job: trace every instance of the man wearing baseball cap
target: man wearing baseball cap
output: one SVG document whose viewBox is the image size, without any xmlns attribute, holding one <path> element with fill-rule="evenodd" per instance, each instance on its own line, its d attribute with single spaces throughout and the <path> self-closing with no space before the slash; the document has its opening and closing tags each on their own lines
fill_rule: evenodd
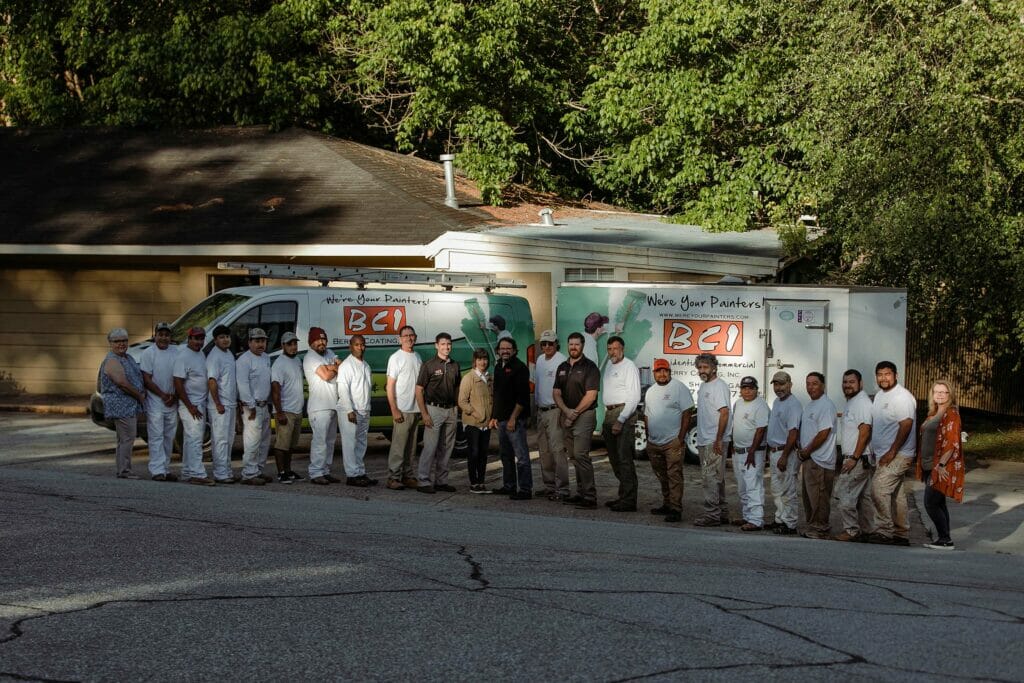
<svg viewBox="0 0 1024 683">
<path fill-rule="evenodd" d="M 207 404 L 207 414 L 209 418 L 211 439 L 211 454 L 215 483 L 232 484 L 238 481 L 231 467 L 231 452 L 235 437 L 237 410 L 237 381 L 235 357 L 231 349 L 232 339 L 230 328 L 224 325 L 219 325 L 213 329 L 214 345 L 206 359 L 209 396 Z"/>
<path fill-rule="evenodd" d="M 328 339 L 326 332 L 321 327 L 311 327 L 308 336 L 309 349 L 303 359 L 303 369 L 308 387 L 307 411 L 313 435 L 310 448 L 310 459 L 308 471 L 311 483 L 321 485 L 340 483 L 340 479 L 331 475 L 330 470 L 333 460 L 335 444 L 338 436 L 337 405 L 338 401 L 337 376 L 340 362 L 334 353 L 327 347 Z"/>
<path fill-rule="evenodd" d="M 243 459 L 242 484 L 263 485 L 274 480 L 269 474 L 264 474 L 263 470 L 269 451 L 271 430 L 268 404 L 271 390 L 271 363 L 266 353 L 267 335 L 262 328 L 251 328 L 248 335 L 249 350 L 242 354 L 236 362 L 238 383 L 238 399 L 242 413 L 243 435 Z"/>
<path fill-rule="evenodd" d="M 733 404 L 733 428 L 732 437 L 733 449 L 732 464 L 742 511 L 742 519 L 739 523 L 741 531 L 761 531 L 764 523 L 764 438 L 769 420 L 769 406 L 758 394 L 758 382 L 753 376 L 744 376 L 740 383 L 740 397 Z"/>
<path fill-rule="evenodd" d="M 537 408 L 538 447 L 542 478 L 545 489 L 544 493 L 551 501 L 559 501 L 570 496 L 568 468 L 568 458 L 565 450 L 564 435 L 560 421 L 560 413 L 553 397 L 553 388 L 558 367 L 566 361 L 566 357 L 558 351 L 558 342 L 556 332 L 549 329 L 542 332 L 539 342 L 541 353 L 537 358 L 535 364 L 535 403 Z"/>
<path fill-rule="evenodd" d="M 155 325 L 154 342 L 142 354 L 140 362 L 144 384 L 146 388 L 147 440 L 149 451 L 149 472 L 154 481 L 177 481 L 178 477 L 170 471 L 170 460 L 177 423 L 177 398 L 175 393 L 173 374 L 174 364 L 179 348 L 171 345 L 171 326 L 164 321 Z"/>
<path fill-rule="evenodd" d="M 784 371 L 777 371 L 771 381 L 773 391 L 776 397 L 771 409 L 767 431 L 768 455 L 770 466 L 770 484 L 775 507 L 775 520 L 766 527 L 780 535 L 796 535 L 799 516 L 797 493 L 797 473 L 800 465 L 792 455 L 798 449 L 800 426 L 803 409 L 802 404 L 792 393 L 792 381 L 790 375 Z"/>
<path fill-rule="evenodd" d="M 202 350 L 205 343 L 206 333 L 204 327 L 193 327 L 188 330 L 186 347 L 181 348 L 176 359 L 173 372 L 175 387 L 178 398 L 178 412 L 183 434 L 182 455 L 182 479 L 191 484 L 214 486 L 214 481 L 208 477 L 202 461 L 203 439 L 205 435 L 206 417 L 206 407 L 208 392 L 206 358 Z"/>
<path fill-rule="evenodd" d="M 297 359 L 298 347 L 298 336 L 289 331 L 282 334 L 282 353 L 273 363 L 271 371 L 271 399 L 274 410 L 276 426 L 275 442 L 272 450 L 278 470 L 278 481 L 286 485 L 303 478 L 291 469 L 292 452 L 297 446 L 301 431 L 302 413 L 304 401 L 303 370 L 301 362 Z"/>
<path fill-rule="evenodd" d="M 663 515 L 666 522 L 681 522 L 683 486 L 683 450 L 694 404 L 692 393 L 684 383 L 673 379 L 669 362 L 663 358 L 656 358 L 652 366 L 655 383 L 648 388 L 644 401 L 644 420 L 647 436 L 647 452 L 652 468 L 660 483 L 663 503 L 660 507 L 651 509 L 651 514 Z"/>
<path fill-rule="evenodd" d="M 836 463 L 836 408 L 825 392 L 825 378 L 820 372 L 810 372 L 806 378 L 806 389 L 810 400 L 803 412 L 800 431 L 800 446 L 795 453 L 802 463 L 802 491 L 807 529 L 801 534 L 807 538 L 825 540 L 830 539 L 830 501 L 833 489 Z"/>
</svg>

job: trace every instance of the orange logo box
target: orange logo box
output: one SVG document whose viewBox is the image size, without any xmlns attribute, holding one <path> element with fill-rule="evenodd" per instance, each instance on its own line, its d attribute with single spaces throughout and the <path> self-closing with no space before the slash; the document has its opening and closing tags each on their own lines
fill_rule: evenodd
<svg viewBox="0 0 1024 683">
<path fill-rule="evenodd" d="M 713 353 L 719 356 L 743 356 L 743 321 L 705 320 L 677 320 L 665 319 L 664 324 L 663 354 L 696 355 L 703 353 Z"/>
<path fill-rule="evenodd" d="M 401 327 L 406 324 L 405 306 L 345 306 L 344 310 L 343 325 L 345 335 L 359 334 L 366 335 L 398 335 Z"/>
</svg>

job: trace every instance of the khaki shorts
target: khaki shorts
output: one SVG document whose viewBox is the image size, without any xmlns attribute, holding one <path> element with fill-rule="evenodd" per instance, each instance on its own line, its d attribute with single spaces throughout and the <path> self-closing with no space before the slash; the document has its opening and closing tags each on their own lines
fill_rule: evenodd
<svg viewBox="0 0 1024 683">
<path fill-rule="evenodd" d="M 290 451 L 297 447 L 301 431 L 302 419 L 302 414 L 288 413 L 286 411 L 287 423 L 283 425 L 275 421 L 276 429 L 274 448 L 278 450 Z"/>
</svg>

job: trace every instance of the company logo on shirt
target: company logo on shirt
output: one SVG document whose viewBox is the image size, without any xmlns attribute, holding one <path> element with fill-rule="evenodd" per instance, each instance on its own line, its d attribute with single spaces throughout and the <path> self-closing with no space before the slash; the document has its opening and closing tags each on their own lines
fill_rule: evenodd
<svg viewBox="0 0 1024 683">
<path fill-rule="evenodd" d="M 377 335 L 398 335 L 401 327 L 406 324 L 406 314 L 404 306 L 344 306 L 343 311 L 344 335 L 360 334 L 372 336 Z"/>
<path fill-rule="evenodd" d="M 743 321 L 699 320 L 679 320 L 665 319 L 664 324 L 663 354 L 696 355 L 703 353 L 713 353 L 719 356 L 743 356 Z"/>
</svg>

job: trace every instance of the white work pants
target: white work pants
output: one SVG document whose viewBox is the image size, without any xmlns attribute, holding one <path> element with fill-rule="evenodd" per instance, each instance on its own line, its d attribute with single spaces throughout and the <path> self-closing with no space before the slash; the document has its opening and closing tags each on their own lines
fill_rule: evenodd
<svg viewBox="0 0 1024 683">
<path fill-rule="evenodd" d="M 179 403 L 178 411 L 183 433 L 182 460 L 182 479 L 186 480 L 194 478 L 207 478 L 207 473 L 202 461 L 203 451 L 203 441 L 205 434 L 206 421 L 204 411 L 206 406 L 196 405 L 200 413 L 199 419 L 194 418 L 185 406 Z"/>
<path fill-rule="evenodd" d="M 734 453 L 732 457 L 733 471 L 736 480 L 738 496 L 741 504 L 742 517 L 746 522 L 759 526 L 763 526 L 764 520 L 764 458 L 765 452 L 761 450 L 755 452 L 755 464 L 751 467 L 746 467 L 747 454 Z"/>
<path fill-rule="evenodd" d="M 333 462 L 334 450 L 338 434 L 337 412 L 333 409 L 310 412 L 309 417 L 312 433 L 308 473 L 310 478 L 316 478 L 330 473 L 330 469 Z"/>
<path fill-rule="evenodd" d="M 262 470 L 268 455 L 271 435 L 269 411 L 266 406 L 255 408 L 255 419 L 250 419 L 252 412 L 250 407 L 241 406 L 243 426 L 243 466 L 242 475 L 243 479 L 252 479 L 262 474 Z"/>
<path fill-rule="evenodd" d="M 787 459 L 786 471 L 782 472 L 778 468 L 778 462 L 782 455 L 782 451 L 775 452 L 770 454 L 770 482 L 775 508 L 775 522 L 783 524 L 792 529 L 796 529 L 799 518 L 799 512 L 797 494 L 797 485 L 799 465 L 799 460 L 794 449 Z"/>
<path fill-rule="evenodd" d="M 367 439 L 369 424 L 369 413 L 356 411 L 356 423 L 351 423 L 348 418 L 348 412 L 338 411 L 338 421 L 340 428 L 344 469 L 347 477 L 357 477 L 365 475 L 365 467 L 364 463 L 367 446 Z"/>
<path fill-rule="evenodd" d="M 231 451 L 235 435 L 237 411 L 235 406 L 224 406 L 224 414 L 218 413 L 214 404 L 209 402 L 207 408 L 207 412 L 210 421 L 211 439 L 211 453 L 213 465 L 213 477 L 218 480 L 227 480 L 233 477 L 231 466 Z"/>
<path fill-rule="evenodd" d="M 173 442 L 177 426 L 178 418 L 176 407 L 168 407 L 161 401 L 153 401 L 147 400 L 147 438 L 149 453 L 149 471 L 152 476 L 169 473 Z"/>
</svg>

